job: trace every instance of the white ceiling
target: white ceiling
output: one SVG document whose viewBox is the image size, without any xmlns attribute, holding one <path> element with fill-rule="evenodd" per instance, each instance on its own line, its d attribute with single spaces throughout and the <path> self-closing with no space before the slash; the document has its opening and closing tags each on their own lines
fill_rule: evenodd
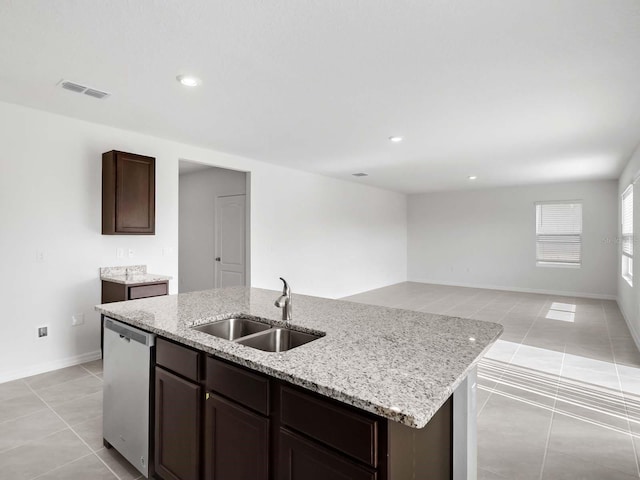
<svg viewBox="0 0 640 480">
<path fill-rule="evenodd" d="M 278 0 L 118 1 L 54 0 L 7 0 L 0 2 L 0 99 L 75 117 L 210 147 L 227 152 L 405 192 L 599 178 L 615 178 L 640 138 L 640 2 L 636 0 Z M 113 93 L 104 101 L 62 90 L 55 85 L 62 77 Z M 203 79 L 203 86 L 189 91 L 174 80 L 179 73 L 195 73 Z M 394 145 L 386 139 L 392 135 L 402 135 L 406 141 Z M 368 172 L 370 176 L 356 179 L 350 173 Z M 473 183 L 466 179 L 472 173 L 480 177 Z"/>
</svg>

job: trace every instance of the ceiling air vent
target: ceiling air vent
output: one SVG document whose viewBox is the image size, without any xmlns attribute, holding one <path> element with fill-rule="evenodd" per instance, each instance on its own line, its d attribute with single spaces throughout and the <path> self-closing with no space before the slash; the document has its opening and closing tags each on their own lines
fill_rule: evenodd
<svg viewBox="0 0 640 480">
<path fill-rule="evenodd" d="M 91 97 L 99 99 L 103 99 L 110 96 L 110 94 L 106 92 L 85 86 L 71 81 L 62 80 L 58 83 L 62 88 L 76 93 L 82 93 Z"/>
<path fill-rule="evenodd" d="M 366 173 L 361 172 L 359 173 L 353 173 L 352 175 L 356 177 L 364 177 L 369 175 Z"/>
<path fill-rule="evenodd" d="M 87 88 L 84 92 L 84 94 L 95 98 L 102 99 L 109 96 L 110 94 L 106 92 L 100 91 L 95 89 Z"/>
<path fill-rule="evenodd" d="M 78 93 L 83 93 L 86 89 L 87 88 L 83 86 L 72 82 L 67 81 L 63 81 L 61 84 L 62 88 Z"/>
</svg>

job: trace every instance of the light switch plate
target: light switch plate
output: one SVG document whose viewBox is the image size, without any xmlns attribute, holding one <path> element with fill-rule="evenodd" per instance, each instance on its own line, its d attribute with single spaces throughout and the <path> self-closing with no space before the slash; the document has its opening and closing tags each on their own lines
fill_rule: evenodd
<svg viewBox="0 0 640 480">
<path fill-rule="evenodd" d="M 116 257 L 119 258 L 124 258 L 124 249 L 122 248 L 117 248 L 116 251 Z"/>
<path fill-rule="evenodd" d="M 76 326 L 83 325 L 85 322 L 85 318 L 84 313 L 77 313 L 72 316 L 72 326 Z"/>
</svg>

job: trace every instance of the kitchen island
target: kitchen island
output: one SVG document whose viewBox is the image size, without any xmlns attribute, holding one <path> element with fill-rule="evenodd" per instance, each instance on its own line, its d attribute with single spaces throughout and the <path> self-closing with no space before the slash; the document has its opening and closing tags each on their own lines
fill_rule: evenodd
<svg viewBox="0 0 640 480">
<path fill-rule="evenodd" d="M 101 305 L 96 308 L 102 315 L 157 335 L 169 345 L 187 348 L 202 355 L 203 367 L 194 382 L 204 381 L 205 401 L 225 387 L 211 388 L 218 381 L 207 377 L 215 370 L 223 377 L 230 371 L 257 375 L 271 383 L 264 412 L 257 407 L 248 409 L 262 414 L 270 423 L 264 448 L 290 447 L 290 437 L 274 437 L 273 426 L 277 425 L 289 436 L 299 435 L 305 444 L 305 455 L 310 455 L 309 439 L 318 441 L 318 466 L 331 463 L 326 456 L 337 450 L 363 472 L 362 478 L 397 480 L 420 477 L 418 459 L 430 456 L 419 449 L 434 450 L 434 433 L 420 446 L 421 432 L 426 432 L 438 419 L 439 429 L 450 424 L 452 433 L 441 451 L 451 456 L 452 472 L 448 477 L 458 480 L 475 478 L 475 365 L 503 331 L 500 324 L 300 295 L 294 295 L 292 329 L 317 334 L 320 338 L 282 353 L 267 352 L 198 331 L 192 327 L 228 318 L 247 316 L 277 326 L 286 326 L 274 304 L 279 292 L 253 288 L 236 287 Z M 343 405 L 355 424 L 369 428 L 374 451 L 369 457 L 339 448 L 321 433 L 305 431 L 304 425 L 297 429 L 278 415 L 270 416 L 275 409 L 283 413 L 286 398 L 296 405 L 322 403 L 318 408 L 333 412 L 337 405 Z M 264 478 L 304 478 L 282 470 L 282 454 L 263 452 L 268 472 Z M 214 395 L 223 405 L 235 394 Z M 206 465 L 202 469 L 209 478 L 224 478 L 214 475 Z M 160 374 L 164 375 L 167 368 L 159 363 Z M 334 425 L 328 430 L 339 431 L 342 425 Z M 343 478 L 357 478 L 353 472 Z M 281 471 L 273 477 L 279 463 Z M 345 435 L 350 436 L 347 421 Z M 205 438 L 205 457 L 208 443 Z"/>
</svg>

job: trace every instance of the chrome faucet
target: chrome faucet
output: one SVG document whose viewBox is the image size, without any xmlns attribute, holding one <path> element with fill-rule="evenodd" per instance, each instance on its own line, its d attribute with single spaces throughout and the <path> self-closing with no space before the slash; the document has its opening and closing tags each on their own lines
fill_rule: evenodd
<svg viewBox="0 0 640 480">
<path fill-rule="evenodd" d="M 292 322 L 292 301 L 291 290 L 288 283 L 284 278 L 280 277 L 284 285 L 282 295 L 275 300 L 275 306 L 282 309 L 282 320 L 288 322 Z"/>
</svg>

